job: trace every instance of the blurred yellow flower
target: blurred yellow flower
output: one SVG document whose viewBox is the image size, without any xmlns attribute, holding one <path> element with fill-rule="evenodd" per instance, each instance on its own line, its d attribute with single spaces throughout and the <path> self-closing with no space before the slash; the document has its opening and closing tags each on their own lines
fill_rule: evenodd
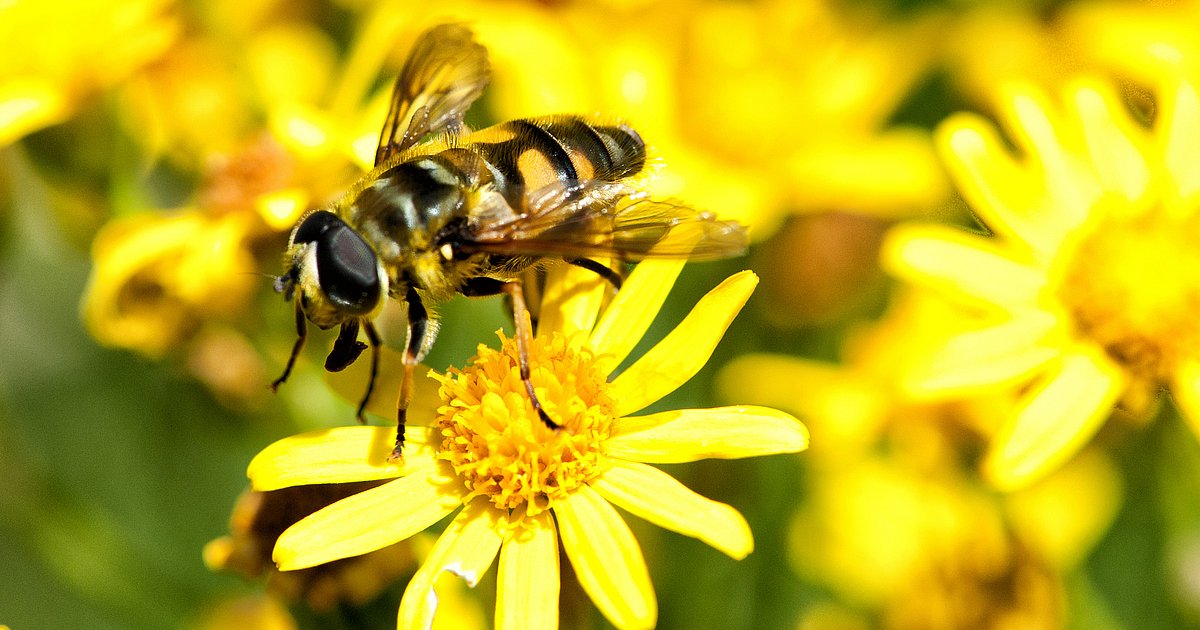
<svg viewBox="0 0 1200 630">
<path fill-rule="evenodd" d="M 249 596 L 229 598 L 217 602 L 202 614 L 193 626 L 198 630 L 224 630 L 230 628 L 251 628 L 257 630 L 296 630 L 299 626 L 284 604 L 275 599 L 265 595 L 249 595 Z"/>
<path fill-rule="evenodd" d="M 251 396 L 243 384 L 263 381 L 244 372 L 234 377 L 209 369 L 205 325 L 216 322 L 232 326 L 264 286 L 263 273 L 277 273 L 285 236 L 306 209 L 333 199 L 363 168 L 361 141 L 369 124 L 372 143 L 383 116 L 382 100 L 366 94 L 392 42 L 390 32 L 362 38 L 340 66 L 330 36 L 293 17 L 274 22 L 259 15 L 283 9 L 268 1 L 238 20 L 226 20 L 231 5 L 208 6 L 232 32 L 219 34 L 201 30 L 182 41 L 122 91 L 123 117 L 152 157 L 164 157 L 197 172 L 200 181 L 191 204 L 183 209 L 147 210 L 114 219 L 102 229 L 93 246 L 94 269 L 80 307 L 89 330 L 99 342 L 158 357 L 187 342 L 200 338 L 190 357 L 202 380 L 233 399 Z M 252 374 L 261 371 L 260 362 L 252 362 Z"/>
<path fill-rule="evenodd" d="M 990 397 L 978 396 L 964 404 L 956 402 L 954 413 L 931 413 L 929 402 L 915 392 L 912 383 L 925 383 L 928 363 L 947 335 L 966 330 L 971 323 L 954 305 L 927 291 L 906 287 L 899 291 L 883 317 L 870 325 L 855 327 L 843 340 L 838 363 L 772 353 L 745 353 L 729 362 L 718 375 L 717 383 L 723 399 L 736 398 L 787 410 L 803 417 L 810 430 L 821 437 L 809 451 L 809 463 L 833 466 L 868 454 L 882 437 L 895 430 L 894 424 L 910 427 L 926 421 L 942 426 L 937 432 L 954 433 L 964 430 L 973 434 L 991 435 L 991 426 L 980 420 L 1011 401 L 1012 392 L 994 392 Z M 923 447 L 930 452 L 957 448 L 943 439 L 927 440 Z"/>
<path fill-rule="evenodd" d="M 976 3 L 950 20 L 940 58 L 960 90 L 988 111 L 1005 108 L 1006 86 L 1013 82 L 1031 83 L 1048 90 L 1082 73 L 1119 76 L 1124 96 L 1139 106 L 1147 105 L 1144 86 L 1155 85 L 1163 75 L 1183 72 L 1195 75 L 1200 57 L 1200 4 L 1192 0 L 1173 2 L 1130 2 L 1122 0 L 1100 0 L 1060 3 L 1049 15 L 1039 3 Z"/>
<path fill-rule="evenodd" d="M 1090 451 L 1031 488 L 1002 498 L 976 482 L 952 461 L 929 462 L 911 445 L 883 443 L 877 451 L 861 459 L 850 459 L 811 478 L 808 500 L 793 518 L 789 539 L 789 555 L 800 576 L 831 589 L 841 605 L 852 610 L 867 610 L 881 620 L 874 627 L 897 629 L 960 628 L 1061 628 L 1073 615 L 1067 579 L 1107 529 L 1116 513 L 1120 488 L 1111 462 Z"/>
<path fill-rule="evenodd" d="M 102 343 L 136 350 L 158 358 L 186 336 L 193 336 L 204 321 L 226 317 L 244 308 L 260 279 L 251 274 L 258 265 L 244 246 L 250 226 L 239 216 L 210 217 L 190 208 L 171 215 L 144 214 L 109 223 L 98 235 L 92 247 L 93 271 L 82 301 L 82 316 L 92 335 Z"/>
<path fill-rule="evenodd" d="M 842 627 L 933 628 L 1058 628 L 1070 615 L 1063 583 L 1108 529 L 1121 505 L 1122 490 L 1112 463 L 1093 451 L 1023 491 L 998 496 L 975 476 L 976 455 L 993 431 L 987 420 L 1016 406 L 1016 389 L 962 401 L 934 402 L 913 398 L 907 381 L 921 374 L 922 362 L 949 331 L 961 330 L 971 321 L 952 305 L 922 290 L 903 290 L 882 319 L 852 334 L 844 344 L 840 364 L 769 354 L 746 354 L 729 363 L 719 377 L 722 392 L 761 404 L 776 405 L 801 417 L 817 439 L 806 461 L 810 473 L 801 477 L 805 500 L 792 519 L 789 550 L 795 570 L 808 581 L 827 587 L 835 600 L 804 611 L 801 628 Z"/>
<path fill-rule="evenodd" d="M 1200 61 L 1200 4 L 1191 0 L 1166 3 L 1095 2 L 1071 3 L 1059 18 L 1059 29 L 1068 45 L 1091 61 L 1144 85 L 1157 83 L 1161 76 L 1182 71 L 1195 77 Z"/>
<path fill-rule="evenodd" d="M 180 25 L 171 0 L 121 0 L 105 3 L 76 0 L 49 3 L 32 0 L 13 0 L 0 4 L 0 42 L 4 42 L 6 53 L 0 60 L 0 148 L 38 129 L 61 122 L 70 116 L 84 98 L 115 85 L 161 55 L 178 36 Z"/>
<path fill-rule="evenodd" d="M 748 271 L 732 276 L 704 297 L 673 331 L 609 383 L 607 378 L 646 332 L 683 264 L 675 261 L 639 264 L 606 309 L 599 308 L 609 287 L 589 271 L 566 266 L 551 272 L 541 304 L 539 330 L 530 350 L 533 383 L 548 413 L 564 426 L 560 431 L 547 428 L 532 409 L 518 373 L 516 342 L 505 338 L 499 351 L 482 346 L 469 367 L 440 375 L 442 403 L 434 427 L 427 432 L 410 427 L 404 465 L 388 464 L 393 433 L 390 427 L 345 427 L 287 438 L 268 447 L 251 462 L 248 473 L 255 489 L 268 490 L 296 485 L 397 478 L 327 507 L 286 530 L 274 550 L 281 570 L 300 569 L 367 552 L 403 540 L 461 508 L 406 589 L 399 611 L 399 627 L 425 627 L 435 613 L 434 580 L 448 571 L 474 584 L 499 555 L 496 625 L 502 628 L 558 627 L 559 537 L 581 585 L 608 619 L 619 628 L 653 627 L 657 617 L 656 601 L 642 553 L 628 526 L 609 502 L 661 526 L 698 538 L 737 559 L 749 554 L 753 544 L 748 525 L 733 507 L 703 498 L 648 463 L 668 463 L 802 451 L 807 445 L 807 430 L 792 417 L 768 408 L 747 407 L 673 411 L 628 417 L 672 391 L 700 369 L 758 281 Z"/>
<path fill-rule="evenodd" d="M 285 488 L 268 492 L 246 491 L 236 502 L 230 521 L 230 534 L 209 542 L 204 549 L 204 560 L 209 569 L 237 573 L 247 578 L 267 577 L 267 593 L 288 602 L 301 601 L 318 613 L 331 611 L 340 604 L 362 606 L 374 599 L 383 589 L 416 569 L 417 559 L 411 544 L 389 546 L 366 555 L 300 571 L 278 572 L 271 561 L 271 550 L 280 534 L 290 526 L 304 517 L 341 499 L 378 485 L 380 481 L 342 484 L 330 484 Z"/>
<path fill-rule="evenodd" d="M 1029 388 L 992 443 L 986 466 L 991 479 L 1002 488 L 1020 487 L 1059 465 L 1086 443 L 1117 405 L 1136 416 L 1149 416 L 1156 390 L 1167 385 L 1187 418 L 1200 434 L 1200 330 L 1193 316 L 1200 299 L 1200 259 L 1192 238 L 1200 224 L 1200 158 L 1195 149 L 1200 139 L 1200 97 L 1190 80 L 1164 78 L 1158 90 L 1158 111 L 1150 128 L 1136 121 L 1110 83 L 1086 79 L 1073 82 L 1063 92 L 1063 109 L 1056 108 L 1042 92 L 1028 87 L 1011 87 L 1002 118 L 1021 154 L 1015 156 L 990 123 L 966 113 L 948 120 L 937 133 L 939 145 L 968 202 L 995 237 L 991 238 L 946 227 L 900 226 L 888 236 L 883 263 L 902 278 L 933 288 L 982 313 L 975 329 L 948 338 L 933 361 L 927 383 L 915 385 L 929 395 L 1026 384 Z"/>
</svg>

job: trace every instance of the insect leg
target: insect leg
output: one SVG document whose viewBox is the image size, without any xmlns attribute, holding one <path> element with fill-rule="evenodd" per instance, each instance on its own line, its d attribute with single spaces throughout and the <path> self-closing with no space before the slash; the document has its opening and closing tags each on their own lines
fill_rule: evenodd
<svg viewBox="0 0 1200 630">
<path fill-rule="evenodd" d="M 341 324 L 339 334 L 325 362 L 325 370 L 331 372 L 340 372 L 355 362 L 367 345 L 357 339 L 360 326 L 358 319 L 352 319 Z"/>
<path fill-rule="evenodd" d="M 611 268 L 596 261 L 586 258 L 563 258 L 569 264 L 583 268 L 593 272 L 597 274 L 610 283 L 615 289 L 619 290 L 623 282 L 623 278 L 621 274 Z"/>
<path fill-rule="evenodd" d="M 561 426 L 552 420 L 542 406 L 536 395 L 530 376 L 531 371 L 529 357 L 529 349 L 532 343 L 532 333 L 521 282 L 517 281 L 510 281 L 503 284 L 503 289 L 512 301 L 514 316 L 521 378 L 532 405 L 539 417 L 548 427 L 556 429 Z"/>
<path fill-rule="evenodd" d="M 367 387 L 358 407 L 356 417 L 361 424 L 365 424 L 366 420 L 364 415 L 366 407 L 372 395 L 377 378 L 381 342 L 379 337 L 372 322 L 368 320 L 363 320 L 363 327 L 372 351 L 371 358 L 371 365 Z M 360 341 L 355 343 L 361 345 Z"/>
<path fill-rule="evenodd" d="M 299 301 L 295 301 L 295 320 L 297 332 L 297 338 L 293 346 L 293 348 L 282 375 L 273 382 L 270 387 L 273 392 L 277 391 L 278 387 L 286 381 L 294 367 L 295 362 L 305 343 L 307 334 L 306 318 L 302 309 Z"/>
<path fill-rule="evenodd" d="M 415 289 L 409 286 L 405 299 L 407 304 L 408 336 L 403 361 L 403 373 L 397 411 L 397 429 L 395 446 L 389 460 L 401 462 L 408 406 L 411 400 L 413 376 L 415 368 L 425 344 L 429 321 L 428 313 Z"/>
</svg>

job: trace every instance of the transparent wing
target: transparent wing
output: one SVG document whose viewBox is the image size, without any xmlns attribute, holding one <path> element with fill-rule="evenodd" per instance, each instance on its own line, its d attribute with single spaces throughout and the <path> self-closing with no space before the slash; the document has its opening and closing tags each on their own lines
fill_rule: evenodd
<svg viewBox="0 0 1200 630">
<path fill-rule="evenodd" d="M 470 241 L 462 245 L 469 251 L 505 255 L 584 257 L 609 256 L 624 260 L 640 260 L 648 258 L 684 258 L 702 260 L 730 257 L 742 254 L 748 244 L 744 227 L 736 222 L 719 220 L 712 213 L 700 211 L 679 202 L 652 199 L 642 191 L 624 184 L 591 180 L 587 182 L 559 182 L 527 195 L 527 209 L 523 212 L 506 211 L 476 213 Z"/>
<path fill-rule="evenodd" d="M 460 126 L 466 111 L 482 92 L 491 75 L 486 49 L 474 40 L 471 30 L 461 24 L 445 24 L 433 28 L 420 35 L 395 84 L 389 109 L 377 146 L 375 164 L 379 165 L 389 157 L 416 144 L 428 134 Z"/>
</svg>

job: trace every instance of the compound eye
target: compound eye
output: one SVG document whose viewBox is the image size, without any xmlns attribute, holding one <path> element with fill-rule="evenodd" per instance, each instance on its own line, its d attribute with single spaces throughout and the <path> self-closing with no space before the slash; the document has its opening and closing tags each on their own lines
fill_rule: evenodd
<svg viewBox="0 0 1200 630">
<path fill-rule="evenodd" d="M 307 215 L 295 230 L 291 238 L 292 244 L 302 244 L 316 241 L 326 230 L 340 225 L 345 226 L 344 222 L 336 215 L 328 211 L 320 210 Z"/>
<path fill-rule="evenodd" d="M 301 224 L 293 238 L 294 243 L 313 242 L 316 248 L 315 258 L 320 287 L 325 296 L 348 315 L 361 315 L 370 312 L 377 305 L 382 291 L 377 269 L 377 259 L 373 251 L 362 238 L 337 216 L 327 212 L 316 212 Z"/>
</svg>

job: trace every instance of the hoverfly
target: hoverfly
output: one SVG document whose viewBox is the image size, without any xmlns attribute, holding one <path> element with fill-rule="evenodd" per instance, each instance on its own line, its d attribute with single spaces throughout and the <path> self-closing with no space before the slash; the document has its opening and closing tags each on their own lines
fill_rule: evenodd
<svg viewBox="0 0 1200 630">
<path fill-rule="evenodd" d="M 372 323 L 387 296 L 406 303 L 408 326 L 393 459 L 401 457 L 414 368 L 429 350 L 439 324 L 426 306 L 460 293 L 470 296 L 505 294 L 512 300 L 522 380 L 534 409 L 548 426 L 558 427 L 540 405 L 531 382 L 528 349 L 532 339 L 521 282 L 522 274 L 554 259 L 589 269 L 619 287 L 621 275 L 595 258 L 635 261 L 651 257 L 710 259 L 741 254 L 747 245 L 743 227 L 674 202 L 652 200 L 629 180 L 646 168 L 646 147 L 638 133 L 624 123 L 567 115 L 514 120 L 470 133 L 464 127 L 464 113 L 481 94 L 491 75 L 486 50 L 463 25 L 440 25 L 422 34 L 400 72 L 377 147 L 374 167 L 330 208 L 313 211 L 301 218 L 291 234 L 285 257 L 285 273 L 276 279 L 275 290 L 294 303 L 298 336 L 283 374 L 271 385 L 275 389 L 286 380 L 306 339 L 306 320 L 323 329 L 341 327 L 324 367 L 335 372 L 352 364 L 368 346 L 358 339 L 361 329 L 372 349 L 370 379 L 356 415 L 361 422 L 376 379 L 380 339 Z"/>
</svg>

